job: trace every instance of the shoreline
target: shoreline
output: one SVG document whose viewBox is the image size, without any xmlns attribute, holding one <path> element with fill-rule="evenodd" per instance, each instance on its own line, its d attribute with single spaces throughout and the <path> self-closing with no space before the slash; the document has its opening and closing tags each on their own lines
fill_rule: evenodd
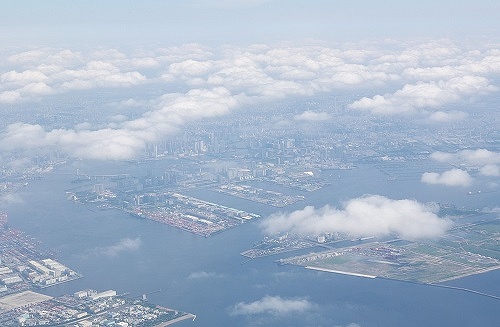
<svg viewBox="0 0 500 327">
<path fill-rule="evenodd" d="M 314 270 L 318 271 L 334 273 L 339 274 L 354 276 L 367 278 L 374 279 L 378 276 L 365 274 L 351 272 L 341 271 L 325 268 L 310 266 L 305 266 L 306 269 Z"/>
<path fill-rule="evenodd" d="M 196 319 L 196 315 L 188 313 L 180 317 L 155 325 L 154 327 L 163 327 L 171 325 L 184 320 L 191 319 L 192 317 L 193 321 Z"/>
</svg>

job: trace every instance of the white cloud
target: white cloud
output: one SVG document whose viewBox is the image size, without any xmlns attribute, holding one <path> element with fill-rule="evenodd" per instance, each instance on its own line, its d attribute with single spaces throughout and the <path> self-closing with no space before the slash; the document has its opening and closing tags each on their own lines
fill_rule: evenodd
<svg viewBox="0 0 500 327">
<path fill-rule="evenodd" d="M 144 101 L 139 100 L 131 98 L 125 100 L 123 100 L 117 103 L 113 103 L 114 105 L 124 107 L 138 107 L 142 106 L 146 107 L 147 105 L 148 104 Z"/>
<path fill-rule="evenodd" d="M 7 72 L 0 75 L 0 83 L 12 83 L 20 85 L 24 85 L 28 83 L 41 82 L 47 81 L 49 78 L 43 73 L 39 71 L 31 70 L 27 70 L 22 72 L 12 71 Z"/>
<path fill-rule="evenodd" d="M 500 166 L 498 165 L 493 164 L 489 164 L 480 168 L 480 174 L 484 175 L 485 176 L 500 176 Z"/>
<path fill-rule="evenodd" d="M 496 152 L 485 149 L 477 149 L 475 150 L 463 150 L 455 153 L 437 152 L 432 153 L 430 157 L 434 160 L 441 162 L 445 162 L 457 165 L 479 168 L 479 173 L 484 176 L 491 177 L 496 177 L 500 176 L 500 152 Z M 429 182 L 444 181 L 442 176 L 429 175 L 425 177 Z M 464 173 L 462 177 L 463 185 L 467 185 L 467 177 Z M 457 183 L 461 176 L 457 176 Z M 424 176 L 422 176 L 422 181 L 424 181 Z M 469 183 L 471 180 L 469 177 Z"/>
<path fill-rule="evenodd" d="M 46 58 L 47 54 L 47 49 L 38 49 L 34 50 L 31 50 L 11 55 L 7 58 L 7 62 L 17 65 L 23 64 L 22 65 L 37 63 L 41 61 Z"/>
<path fill-rule="evenodd" d="M 96 52 L 88 56 L 86 62 L 81 54 L 68 50 L 56 51 L 49 49 L 44 49 L 39 51 L 32 51 L 10 56 L 9 61 L 26 68 L 25 70 L 13 70 L 0 74 L 0 91 L 3 91 L 3 97 L 0 97 L 0 102 L 12 103 L 37 99 L 45 95 L 68 92 L 74 90 L 101 87 L 130 87 L 146 82 L 146 77 L 137 71 L 129 70 L 140 66 L 138 64 L 142 58 L 124 59 L 124 55 L 112 50 Z"/>
<path fill-rule="evenodd" d="M 447 65 L 449 66 L 439 66 L 427 67 L 423 68 L 417 67 L 418 68 L 412 67 L 408 68 L 403 71 L 403 75 L 408 78 L 419 81 L 429 81 L 445 79 L 450 79 L 459 76 L 462 72 L 455 67 Z"/>
<path fill-rule="evenodd" d="M 129 238 L 125 238 L 114 244 L 110 246 L 96 249 L 95 253 L 107 256 L 112 257 L 116 256 L 123 252 L 131 251 L 135 251 L 139 249 L 141 242 L 140 238 L 131 239 Z"/>
<path fill-rule="evenodd" d="M 7 194 L 0 195 L 0 206 L 4 206 L 14 204 L 19 204 L 24 203 L 24 201 L 20 195 L 16 194 L 9 194 L 11 193 Z"/>
<path fill-rule="evenodd" d="M 499 213 L 500 215 L 500 207 L 495 207 L 491 208 L 483 208 L 483 210 L 481 211 L 488 213 Z"/>
<path fill-rule="evenodd" d="M 349 107 L 353 109 L 369 111 L 376 114 L 393 114 L 413 112 L 418 109 L 437 108 L 446 104 L 456 102 L 467 96 L 486 93 L 496 91 L 498 87 L 492 86 L 486 77 L 470 76 L 455 77 L 448 80 L 443 80 L 427 82 L 419 82 L 415 84 L 407 84 L 402 88 L 393 93 L 388 93 L 384 95 L 376 95 L 371 98 L 365 97 L 352 103 Z"/>
<path fill-rule="evenodd" d="M 46 133 L 40 125 L 35 125 L 20 123 L 15 123 L 9 125 L 6 130 L 2 136 L 2 143 L 3 149 L 7 150 L 11 150 L 16 148 L 20 145 L 25 148 L 36 148 L 47 145 L 47 143 L 44 139 Z"/>
<path fill-rule="evenodd" d="M 205 76 L 211 69 L 213 65 L 210 61 L 201 61 L 190 59 L 183 61 L 170 64 L 167 73 L 162 77 L 168 80 L 175 80 L 176 77 L 181 77 L 182 79 L 186 79 L 198 76 Z"/>
<path fill-rule="evenodd" d="M 458 159 L 459 155 L 456 155 L 452 153 L 447 153 L 439 151 L 435 151 L 437 152 L 433 152 L 430 156 L 431 159 L 441 162 L 450 162 L 454 160 Z"/>
<path fill-rule="evenodd" d="M 1 137 L 0 149 L 9 150 L 17 149 L 21 144 L 23 149 L 29 149 L 45 147 L 58 147 L 74 157 L 105 160 L 112 159 L 129 159 L 134 157 L 143 149 L 147 143 L 158 141 L 161 137 L 174 132 L 177 127 L 188 121 L 226 114 L 232 109 L 237 106 L 243 97 L 234 96 L 225 88 L 220 87 L 209 90 L 203 89 L 194 89 L 184 94 L 170 94 L 161 98 L 157 106 L 157 110 L 147 112 L 141 118 L 121 123 L 118 128 L 107 128 L 95 130 L 61 129 L 46 131 L 39 125 L 16 123 L 9 125 Z"/>
<path fill-rule="evenodd" d="M 294 116 L 294 120 L 301 121 L 310 121 L 314 122 L 321 121 L 326 121 L 331 119 L 332 117 L 329 113 L 323 112 L 305 111 L 302 113 Z"/>
<path fill-rule="evenodd" d="M 463 150 L 456 153 L 447 153 L 438 151 L 431 154 L 432 159 L 440 162 L 444 162 L 461 164 L 482 166 L 492 164 L 500 164 L 500 153 L 492 151 L 485 149 L 478 149 L 474 150 Z"/>
<path fill-rule="evenodd" d="M 0 103 L 10 104 L 42 99 L 46 95 L 68 93 L 83 89 L 106 88 L 133 88 L 145 85 L 167 84 L 166 90 L 173 84 L 186 88 L 183 93 L 171 93 L 138 100 L 125 93 L 122 99 L 115 99 L 114 106 L 141 107 L 148 111 L 138 119 L 99 123 L 108 128 L 82 130 L 82 125 L 69 129 L 46 130 L 42 127 L 13 124 L 3 134 L 0 144 L 1 149 L 30 149 L 36 146 L 58 146 L 71 155 L 84 158 L 123 159 L 137 156 L 148 142 L 154 142 L 175 131 L 187 122 L 226 114 L 243 105 L 251 105 L 261 101 L 271 101 L 291 96 L 309 96 L 326 92 L 384 87 L 395 86 L 395 92 L 361 98 L 351 104 L 351 108 L 385 114 L 424 112 L 435 122 L 450 122 L 466 118 L 468 113 L 457 111 L 444 111 L 439 107 L 454 102 L 469 99 L 498 89 L 490 83 L 496 79 L 489 77 L 500 72 L 500 53 L 491 49 L 472 51 L 460 48 L 448 41 L 440 40 L 410 46 L 384 42 L 383 46 L 372 44 L 349 44 L 333 48 L 323 45 L 297 46 L 282 44 L 274 47 L 266 45 L 253 45 L 246 47 L 226 46 L 212 49 L 196 44 L 150 50 L 136 50 L 130 55 L 114 49 L 106 49 L 85 53 L 72 50 L 43 48 L 9 55 L 4 62 L 14 66 L 0 73 Z M 295 120 L 320 121 L 330 118 L 327 112 L 306 111 L 296 116 Z M 24 139 L 13 127 L 19 127 L 28 132 Z"/>
<path fill-rule="evenodd" d="M 155 68 L 160 66 L 160 64 L 157 59 L 150 57 L 145 57 L 141 58 L 134 58 L 130 60 L 130 67 L 139 68 L 137 69 L 146 68 Z"/>
<path fill-rule="evenodd" d="M 439 218 L 430 208 L 413 200 L 394 200 L 378 195 L 372 195 L 349 200 L 341 210 L 327 206 L 317 209 L 311 206 L 289 213 L 283 213 L 273 214 L 262 222 L 261 226 L 267 234 L 275 234 L 285 232 L 290 232 L 308 235 L 314 235 L 329 232 L 347 233 L 355 237 L 370 236 L 383 236 L 395 234 L 404 239 L 411 239 L 432 238 L 440 236 L 450 227 L 451 222 L 445 219 Z"/>
<path fill-rule="evenodd" d="M 253 315 L 262 314 L 279 315 L 300 314 L 313 308 L 314 306 L 309 300 L 302 298 L 296 298 L 288 299 L 277 296 L 266 296 L 261 299 L 250 303 L 241 302 L 234 305 L 231 313 L 234 315 Z"/>
<path fill-rule="evenodd" d="M 459 121 L 463 120 L 469 116 L 466 112 L 458 111 L 452 111 L 446 112 L 440 111 L 436 111 L 429 116 L 430 120 L 434 121 L 435 122 L 452 122 Z"/>
<path fill-rule="evenodd" d="M 5 91 L 0 93 L 0 103 L 13 103 L 17 102 L 21 100 L 21 95 L 16 91 Z"/>
<path fill-rule="evenodd" d="M 38 82 L 34 83 L 30 83 L 26 85 L 19 89 L 18 88 L 18 92 L 22 94 L 24 96 L 33 97 L 52 94 L 54 93 L 54 90 L 49 86 L 43 82 Z"/>
<path fill-rule="evenodd" d="M 75 70 L 65 70 L 59 73 L 54 74 L 52 77 L 56 82 L 61 82 L 60 87 L 67 92 L 68 90 L 89 89 L 99 87 L 128 87 L 140 84 L 146 81 L 146 77 L 137 71 L 126 72 L 122 71 L 112 63 L 103 61 L 90 61 L 82 68 Z"/>
<path fill-rule="evenodd" d="M 145 145 L 147 135 L 141 135 L 141 133 L 119 129 L 81 130 L 70 130 L 60 129 L 47 132 L 39 125 L 32 125 L 19 123 L 15 123 L 8 126 L 7 130 L 0 145 L 1 149 L 10 150 L 16 148 L 21 143 L 25 149 L 32 149 L 56 146 L 63 150 L 67 153 L 79 158 L 102 159 L 127 159 L 132 157 L 138 153 Z"/>
<path fill-rule="evenodd" d="M 453 169 L 446 171 L 441 174 L 432 172 L 424 172 L 420 180 L 424 183 L 429 184 L 438 184 L 450 186 L 468 186 L 472 183 L 472 179 L 468 172 L 460 169 Z"/>
</svg>

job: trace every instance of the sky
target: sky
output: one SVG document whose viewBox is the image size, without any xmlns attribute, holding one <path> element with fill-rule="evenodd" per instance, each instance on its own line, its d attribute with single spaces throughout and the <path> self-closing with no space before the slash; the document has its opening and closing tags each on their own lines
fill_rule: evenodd
<svg viewBox="0 0 500 327">
<path fill-rule="evenodd" d="M 122 45 L 142 43 L 154 43 L 173 44 L 194 42 L 212 45 L 262 43 L 281 41 L 323 40 L 339 42 L 354 41 L 370 38 L 474 38 L 497 37 L 500 25 L 497 14 L 500 10 L 500 2 L 493 0 L 457 1 L 433 1 L 429 0 L 415 1 L 385 0 L 380 1 L 360 0 L 226 0 L 118 1 L 77 0 L 73 1 L 53 0 L 44 1 L 30 0 L 9 1 L 3 0 L 0 6 L 0 41 L 5 44 L 16 45 L 36 44 L 41 45 L 67 44 L 80 45 Z"/>
</svg>

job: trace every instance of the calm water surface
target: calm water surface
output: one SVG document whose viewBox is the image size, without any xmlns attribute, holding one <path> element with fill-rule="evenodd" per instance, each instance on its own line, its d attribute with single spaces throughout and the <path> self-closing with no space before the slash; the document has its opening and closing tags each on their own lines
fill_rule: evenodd
<svg viewBox="0 0 500 327">
<path fill-rule="evenodd" d="M 83 274 L 84 278 L 47 289 L 42 292 L 52 295 L 59 295 L 87 288 L 102 290 L 113 289 L 136 297 L 148 292 L 149 301 L 165 306 L 197 314 L 196 322 L 181 322 L 178 326 L 345 326 L 353 323 L 363 326 L 496 326 L 500 318 L 500 301 L 466 292 L 382 279 L 369 279 L 311 271 L 299 267 L 279 266 L 274 263 L 275 257 L 253 260 L 242 265 L 245 259 L 238 254 L 261 239 L 262 234 L 256 221 L 208 238 L 204 238 L 147 220 L 141 220 L 114 210 L 100 211 L 85 205 L 75 204 L 66 200 L 65 191 L 76 185 L 69 182 L 73 177 L 67 175 L 51 174 L 44 179 L 34 181 L 19 193 L 24 202 L 8 206 L 10 227 L 22 230 L 42 241 L 44 247 L 56 250 L 60 261 Z M 295 204 L 285 210 L 301 209 L 306 205 L 338 205 L 347 199 L 365 194 L 379 194 L 394 198 L 414 198 L 420 201 L 442 201 L 472 208 L 495 207 L 498 193 L 486 193 L 476 196 L 468 196 L 465 190 L 446 189 L 426 186 L 415 180 L 388 181 L 383 174 L 371 167 L 362 167 L 351 171 L 331 171 L 332 186 L 320 191 L 306 194 L 307 200 Z M 278 296 L 288 299 L 306 299 L 312 306 L 305 312 L 279 316 L 266 313 L 250 315 L 235 315 L 233 308 L 238 302 L 248 303 L 259 300 L 266 296 Z M 266 215 L 281 210 L 205 190 L 194 190 L 187 193 L 218 203 Z M 500 270 L 454 281 L 447 284 L 483 291 L 500 296 Z M 122 163 L 123 171 L 144 171 L 143 167 Z M 84 170 L 98 169 L 92 164 L 76 163 Z M 77 166 L 72 166 L 56 172 L 71 172 Z M 108 167 L 98 167 L 102 173 Z"/>
</svg>

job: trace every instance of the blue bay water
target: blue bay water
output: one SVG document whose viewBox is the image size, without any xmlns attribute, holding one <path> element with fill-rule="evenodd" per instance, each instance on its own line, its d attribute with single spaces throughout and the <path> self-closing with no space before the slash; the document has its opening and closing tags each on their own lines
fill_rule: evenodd
<svg viewBox="0 0 500 327">
<path fill-rule="evenodd" d="M 299 267 L 279 266 L 274 263 L 275 257 L 253 260 L 242 264 L 246 259 L 238 254 L 262 239 L 258 220 L 209 238 L 204 238 L 147 220 L 141 220 L 115 210 L 100 211 L 88 205 L 76 204 L 66 200 L 65 191 L 75 186 L 69 182 L 75 177 L 51 173 L 43 179 L 33 181 L 19 193 L 25 203 L 8 206 L 10 227 L 22 230 L 40 240 L 44 247 L 56 250 L 60 261 L 83 274 L 84 278 L 43 290 L 47 294 L 58 295 L 88 288 L 101 290 L 112 289 L 137 297 L 147 292 L 150 302 L 196 314 L 196 321 L 181 322 L 178 326 L 344 326 L 353 323 L 363 326 L 495 326 L 500 318 L 500 301 L 461 291 L 381 279 L 369 279 L 311 271 Z M 369 166 L 347 171 L 331 171 L 332 185 L 320 191 L 305 194 L 308 198 L 282 210 L 205 190 L 191 190 L 186 193 L 229 206 L 259 213 L 265 216 L 277 211 L 301 209 L 306 205 L 320 206 L 328 204 L 337 206 L 348 199 L 366 194 L 379 194 L 394 198 L 414 198 L 422 202 L 431 201 L 447 202 L 471 208 L 495 207 L 495 192 L 470 197 L 464 189 L 445 189 L 419 184 L 418 179 L 389 181 L 375 169 Z M 311 305 L 308 311 L 281 315 L 266 313 L 250 315 L 235 314 L 234 308 L 237 303 L 251 303 L 266 296 L 279 296 L 284 299 L 306 299 Z M 446 284 L 474 289 L 500 296 L 500 271 L 493 272 L 467 277 Z M 145 173 L 143 167 L 123 163 L 122 172 L 128 171 Z M 106 171 L 107 167 L 96 167 L 80 163 L 82 169 Z M 75 165 L 55 172 L 73 172 Z M 109 173 L 116 173 L 109 167 Z"/>
</svg>

